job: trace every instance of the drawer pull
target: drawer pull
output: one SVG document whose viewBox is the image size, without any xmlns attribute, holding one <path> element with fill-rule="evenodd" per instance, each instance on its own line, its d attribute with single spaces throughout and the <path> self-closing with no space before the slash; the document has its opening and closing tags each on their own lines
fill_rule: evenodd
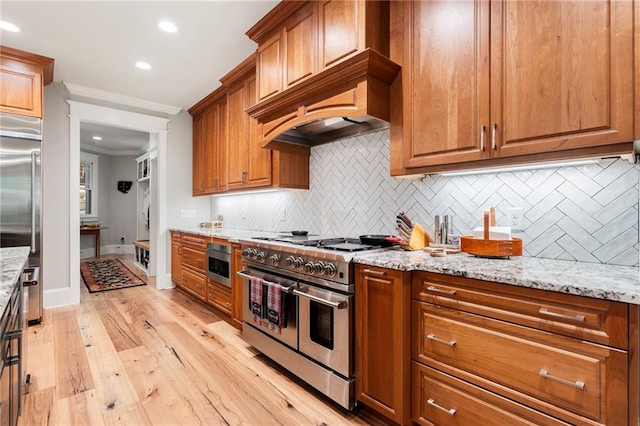
<svg viewBox="0 0 640 426">
<path fill-rule="evenodd" d="M 584 322 L 585 320 L 585 316 L 583 315 L 567 315 L 555 312 L 550 311 L 546 308 L 540 308 L 539 313 L 545 315 L 553 317 Z"/>
<path fill-rule="evenodd" d="M 450 295 L 454 295 L 456 294 L 456 290 L 446 290 L 440 289 L 434 286 L 430 286 L 426 289 L 429 291 L 436 293 L 438 293 Z"/>
<path fill-rule="evenodd" d="M 368 274 L 377 275 L 383 276 L 387 274 L 386 273 L 385 271 L 377 271 L 369 269 L 365 269 L 364 272 Z"/>
<path fill-rule="evenodd" d="M 540 376 L 566 385 L 571 386 L 577 389 L 583 390 L 585 386 L 585 382 L 577 381 L 573 382 L 559 377 L 554 376 L 550 374 L 545 370 L 544 369 L 540 369 L 539 374 Z"/>
<path fill-rule="evenodd" d="M 438 409 L 443 411 L 452 416 L 454 416 L 456 412 L 456 410 L 454 409 L 447 409 L 437 404 L 434 399 L 430 398 L 427 401 L 428 404 Z"/>
<path fill-rule="evenodd" d="M 456 341 L 448 341 L 438 338 L 433 334 L 428 334 L 427 337 L 428 339 L 441 343 L 445 344 L 452 347 L 456 345 Z"/>
</svg>

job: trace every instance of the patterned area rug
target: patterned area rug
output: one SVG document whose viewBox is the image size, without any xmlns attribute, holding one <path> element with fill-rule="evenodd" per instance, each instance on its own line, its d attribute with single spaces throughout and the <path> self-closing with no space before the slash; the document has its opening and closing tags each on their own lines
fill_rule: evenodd
<svg viewBox="0 0 640 426">
<path fill-rule="evenodd" d="M 130 270 L 118 259 L 108 259 L 106 260 L 82 261 L 80 266 L 83 279 L 90 292 L 95 292 L 119 289 L 124 288 L 145 285 L 146 283 Z"/>
</svg>

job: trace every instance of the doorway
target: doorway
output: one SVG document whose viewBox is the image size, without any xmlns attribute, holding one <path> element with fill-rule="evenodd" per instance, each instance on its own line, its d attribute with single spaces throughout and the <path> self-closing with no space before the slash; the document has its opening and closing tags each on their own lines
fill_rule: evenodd
<svg viewBox="0 0 640 426">
<path fill-rule="evenodd" d="M 149 155 L 155 169 L 153 183 L 150 188 L 154 204 L 157 219 L 150 224 L 149 236 L 151 251 L 151 262 L 154 266 L 156 278 L 156 288 L 171 288 L 171 283 L 166 274 L 167 250 L 167 207 L 166 203 L 167 185 L 167 127 L 168 119 L 73 101 L 67 101 L 70 106 L 70 166 L 70 187 L 71 191 L 70 206 L 70 284 L 68 298 L 69 303 L 78 304 L 80 300 L 80 235 L 77 231 L 80 222 L 79 197 L 80 175 L 77 170 L 80 160 L 81 123 L 87 123 L 149 133 Z"/>
</svg>

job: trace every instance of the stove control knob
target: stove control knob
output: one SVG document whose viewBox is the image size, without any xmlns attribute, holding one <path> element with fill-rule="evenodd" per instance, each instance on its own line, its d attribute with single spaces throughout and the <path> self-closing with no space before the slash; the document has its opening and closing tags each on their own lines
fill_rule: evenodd
<svg viewBox="0 0 640 426">
<path fill-rule="evenodd" d="M 295 258 L 293 256 L 289 256 L 286 260 L 287 264 L 287 266 L 293 268 L 295 265 Z"/>
<path fill-rule="evenodd" d="M 249 256 L 250 258 L 255 260 L 257 257 L 258 252 L 257 249 L 253 248 L 249 250 L 251 251 L 250 252 Z"/>
<path fill-rule="evenodd" d="M 273 266 L 277 266 L 279 262 L 280 258 L 280 255 L 276 254 L 273 254 L 270 258 L 271 263 Z"/>
<path fill-rule="evenodd" d="M 260 251 L 257 255 L 256 257 L 258 261 L 263 262 L 264 262 L 266 257 L 266 253 L 264 251 Z"/>
<path fill-rule="evenodd" d="M 326 275 L 331 277 L 335 275 L 337 271 L 335 265 L 330 263 L 325 265 L 324 266 L 324 271 Z"/>
<path fill-rule="evenodd" d="M 307 262 L 305 265 L 305 272 L 309 274 L 313 274 L 315 270 L 314 264 L 311 262 Z"/>
<path fill-rule="evenodd" d="M 314 271 L 316 274 L 323 275 L 325 272 L 325 266 L 323 262 L 319 261 L 320 262 L 315 263 L 314 267 Z"/>
<path fill-rule="evenodd" d="M 250 249 L 248 248 L 246 248 L 242 250 L 242 256 L 247 257 L 249 257 L 250 253 Z"/>
<path fill-rule="evenodd" d="M 305 262 L 304 261 L 301 257 L 297 257 L 299 258 L 296 258 L 294 264 L 295 268 L 302 269 L 303 266 Z"/>
</svg>

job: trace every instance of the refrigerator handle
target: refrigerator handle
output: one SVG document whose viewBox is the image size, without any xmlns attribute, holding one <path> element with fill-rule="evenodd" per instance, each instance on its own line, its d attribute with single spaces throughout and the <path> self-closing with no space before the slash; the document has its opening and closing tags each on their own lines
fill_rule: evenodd
<svg viewBox="0 0 640 426">
<path fill-rule="evenodd" d="M 37 156 L 37 152 L 32 152 L 31 155 L 31 214 L 31 253 L 36 253 L 36 178 Z"/>
</svg>

